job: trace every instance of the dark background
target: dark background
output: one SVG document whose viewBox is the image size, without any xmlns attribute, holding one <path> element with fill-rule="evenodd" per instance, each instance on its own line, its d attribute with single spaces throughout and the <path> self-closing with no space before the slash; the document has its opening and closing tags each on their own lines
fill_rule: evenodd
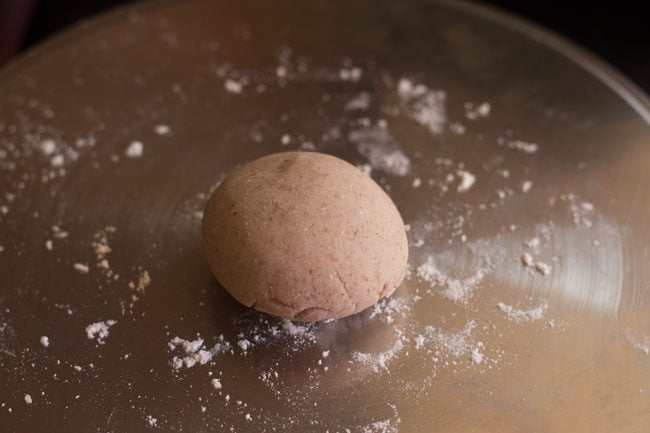
<svg viewBox="0 0 650 433">
<path fill-rule="evenodd" d="M 595 0 L 588 2 L 566 0 L 562 2 L 538 1 L 487 0 L 483 2 L 512 12 L 544 26 L 587 48 L 616 67 L 650 94 L 650 25 L 643 1 L 624 0 L 599 2 Z M 0 0 L 0 65 L 15 55 L 47 37 L 81 20 L 120 4 L 127 4 L 128 0 Z"/>
</svg>

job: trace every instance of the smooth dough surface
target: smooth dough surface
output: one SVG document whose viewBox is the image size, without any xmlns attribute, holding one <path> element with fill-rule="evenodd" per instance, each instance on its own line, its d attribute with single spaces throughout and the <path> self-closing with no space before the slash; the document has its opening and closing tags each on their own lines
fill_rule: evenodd
<svg viewBox="0 0 650 433">
<path fill-rule="evenodd" d="M 312 152 L 287 152 L 269 155 L 245 164 L 233 172 L 219 185 L 208 202 L 203 216 L 202 233 L 205 253 L 212 272 L 227 291 L 243 304 L 273 315 L 294 320 L 313 321 L 340 318 L 362 311 L 384 297 L 391 295 L 403 279 L 407 265 L 408 247 L 404 224 L 398 210 L 385 192 L 369 177 L 352 165 L 336 157 Z"/>
</svg>

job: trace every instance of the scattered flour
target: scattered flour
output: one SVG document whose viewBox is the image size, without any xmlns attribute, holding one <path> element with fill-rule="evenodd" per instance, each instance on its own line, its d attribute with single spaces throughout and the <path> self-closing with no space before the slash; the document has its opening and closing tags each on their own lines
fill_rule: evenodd
<svg viewBox="0 0 650 433">
<path fill-rule="evenodd" d="M 251 347 L 251 344 L 249 340 L 245 339 L 240 339 L 242 340 L 238 340 L 237 345 L 241 348 L 242 352 L 246 353 L 249 347 Z"/>
<path fill-rule="evenodd" d="M 356 167 L 366 175 L 369 176 L 371 176 L 372 170 L 372 166 L 369 164 L 361 164 L 356 166 Z"/>
<path fill-rule="evenodd" d="M 466 127 L 462 124 L 457 122 L 453 122 L 449 124 L 449 128 L 451 132 L 455 135 L 461 135 L 465 134 L 466 130 Z"/>
<path fill-rule="evenodd" d="M 54 238 L 59 239 L 65 239 L 68 237 L 69 233 L 58 226 L 54 224 L 51 228 L 52 232 Z"/>
<path fill-rule="evenodd" d="M 396 315 L 403 316 L 411 309 L 411 303 L 403 298 L 395 296 L 390 296 L 392 297 L 382 299 L 373 305 L 369 318 L 371 319 L 378 317 L 387 323 L 393 323 Z M 418 297 L 411 302 L 416 302 L 420 299 Z"/>
<path fill-rule="evenodd" d="M 85 328 L 87 338 L 92 340 L 95 339 L 98 344 L 104 344 L 104 339 L 108 337 L 110 328 L 117 323 L 115 320 L 108 320 L 106 321 L 96 322 L 89 325 Z"/>
<path fill-rule="evenodd" d="M 535 268 L 538 272 L 544 276 L 545 276 L 549 275 L 552 271 L 552 269 L 551 265 L 547 264 L 547 263 L 539 261 L 535 263 Z"/>
<path fill-rule="evenodd" d="M 39 340 L 41 345 L 46 348 L 49 347 L 50 344 L 49 337 L 45 336 L 41 336 Z"/>
<path fill-rule="evenodd" d="M 516 309 L 512 306 L 499 302 L 496 306 L 504 313 L 505 313 L 509 320 L 520 322 L 524 322 L 540 320 L 544 315 L 548 307 L 548 303 L 546 302 L 541 303 L 539 306 L 526 310 L 522 310 Z"/>
<path fill-rule="evenodd" d="M 76 263 L 74 264 L 73 265 L 73 269 L 82 274 L 88 274 L 89 272 L 89 268 L 87 264 L 80 263 Z"/>
<path fill-rule="evenodd" d="M 356 144 L 357 151 L 367 158 L 372 168 L 377 169 L 396 176 L 405 176 L 410 172 L 411 166 L 411 161 L 402 151 L 397 143 L 390 134 L 386 126 L 376 125 L 353 130 L 350 132 L 348 137 L 350 141 Z"/>
<path fill-rule="evenodd" d="M 279 65 L 276 69 L 275 71 L 278 78 L 284 78 L 287 76 L 288 70 L 287 72 L 287 67 L 283 65 Z"/>
<path fill-rule="evenodd" d="M 357 431 L 364 433 L 399 433 L 399 426 L 401 423 L 401 419 L 395 405 L 389 404 L 393 412 L 393 416 L 389 418 L 379 421 L 373 422 L 367 425 L 360 427 Z M 345 429 L 345 433 L 351 433 L 350 429 Z"/>
<path fill-rule="evenodd" d="M 142 270 L 138 278 L 138 283 L 130 282 L 129 287 L 133 290 L 140 294 L 144 294 L 147 287 L 151 284 L 152 280 L 148 271 L 146 270 Z"/>
<path fill-rule="evenodd" d="M 341 81 L 346 81 L 357 82 L 362 78 L 363 72 L 361 68 L 357 67 L 345 67 L 340 69 L 338 75 Z"/>
<path fill-rule="evenodd" d="M 467 102 L 464 104 L 465 112 L 465 116 L 470 120 L 475 120 L 482 117 L 486 117 L 490 115 L 491 109 L 491 103 L 485 102 L 478 104 L 471 102 Z"/>
<path fill-rule="evenodd" d="M 507 146 L 511 149 L 520 151 L 527 154 L 532 154 L 538 151 L 539 145 L 532 142 L 528 142 L 520 140 L 513 140 L 507 142 Z M 503 142 L 503 140 L 500 141 Z"/>
<path fill-rule="evenodd" d="M 552 271 L 552 267 L 548 264 L 544 262 L 534 260 L 532 256 L 528 253 L 524 253 L 521 257 L 521 260 L 524 267 L 530 270 L 534 270 L 541 274 L 541 275 L 545 276 L 549 275 Z"/>
<path fill-rule="evenodd" d="M 483 360 L 483 355 L 482 351 L 481 351 L 484 346 L 483 342 L 478 342 L 475 347 L 471 350 L 470 357 L 473 363 L 478 364 L 480 364 Z"/>
<path fill-rule="evenodd" d="M 490 271 L 492 267 L 489 263 L 480 267 L 471 275 L 463 279 L 451 278 L 437 268 L 432 257 L 428 257 L 427 261 L 417 268 L 416 273 L 419 278 L 430 284 L 431 289 L 437 286 L 443 286 L 447 287 L 440 293 L 445 297 L 455 302 L 464 303 L 468 301 L 475 289 L 482 280 Z"/>
<path fill-rule="evenodd" d="M 158 135 L 167 135 L 171 132 L 171 128 L 167 125 L 163 124 L 159 124 L 154 127 L 154 132 Z"/>
<path fill-rule="evenodd" d="M 108 235 L 113 233 L 117 230 L 112 226 L 108 226 L 101 230 L 95 233 L 93 237 L 94 239 L 91 245 L 92 245 L 96 260 L 96 267 L 99 268 L 103 276 L 110 280 L 115 280 L 119 279 L 119 275 L 117 274 L 111 269 L 107 256 L 112 250 L 108 242 Z"/>
<path fill-rule="evenodd" d="M 243 91 L 244 85 L 242 82 L 231 79 L 226 79 L 224 82 L 224 89 L 229 92 L 235 94 L 241 94 Z"/>
<path fill-rule="evenodd" d="M 396 340 L 393 346 L 385 352 L 375 353 L 353 352 L 352 356 L 354 360 L 370 366 L 374 372 L 378 372 L 381 370 L 388 370 L 388 365 L 404 347 L 406 338 L 401 330 L 395 330 L 396 336 Z"/>
<path fill-rule="evenodd" d="M 131 158 L 133 159 L 142 157 L 143 155 L 144 146 L 142 142 L 135 140 L 130 143 L 125 152 L 126 157 Z"/>
<path fill-rule="evenodd" d="M 447 333 L 436 327 L 429 325 L 425 327 L 423 333 L 414 338 L 416 351 L 425 349 L 427 353 L 433 355 L 433 362 L 441 361 L 441 358 L 450 358 L 455 365 L 455 359 L 460 358 L 468 358 L 473 364 L 481 364 L 485 359 L 483 352 L 485 345 L 480 341 L 475 343 L 472 337 L 472 333 L 477 326 L 475 320 L 469 320 L 461 331 L 453 333 Z"/>
<path fill-rule="evenodd" d="M 640 350 L 642 352 L 647 355 L 650 354 L 650 338 L 647 337 L 642 339 L 638 339 L 632 336 L 630 332 L 626 332 L 626 337 L 634 349 Z"/>
<path fill-rule="evenodd" d="M 476 176 L 469 172 L 464 170 L 459 170 L 457 173 L 460 178 L 460 183 L 457 188 L 457 192 L 465 192 L 471 188 L 475 184 L 476 180 Z"/>
<path fill-rule="evenodd" d="M 299 325 L 287 319 L 282 319 L 282 331 L 286 334 L 293 337 L 298 341 L 315 341 L 314 326 L 312 325 Z M 275 331 L 271 327 L 270 332 L 275 335 Z"/>
<path fill-rule="evenodd" d="M 171 364 L 175 371 L 183 367 L 190 368 L 197 364 L 203 365 L 211 361 L 217 355 L 222 353 L 231 352 L 232 348 L 229 342 L 225 341 L 223 335 L 219 335 L 217 343 L 212 348 L 208 349 L 204 345 L 204 340 L 200 338 L 193 340 L 186 340 L 179 337 L 175 337 L 168 343 L 168 347 L 172 352 L 177 351 L 181 352 L 182 356 L 173 356 Z"/>
<path fill-rule="evenodd" d="M 49 156 L 53 154 L 56 150 L 57 148 L 56 142 L 52 139 L 45 139 L 39 143 L 39 149 L 44 156 Z"/>
<path fill-rule="evenodd" d="M 50 159 L 50 165 L 54 168 L 60 168 L 64 166 L 65 164 L 65 157 L 61 154 L 57 154 Z"/>
<path fill-rule="evenodd" d="M 436 134 L 442 133 L 447 120 L 446 111 L 446 92 L 439 90 L 432 90 L 423 84 L 419 84 L 407 78 L 401 78 L 398 83 L 397 92 L 407 115 L 422 125 L 427 127 L 431 133 Z"/>
<path fill-rule="evenodd" d="M 156 427 L 158 422 L 157 418 L 156 418 L 151 415 L 147 415 L 146 420 L 147 424 L 152 427 Z"/>
<path fill-rule="evenodd" d="M 573 221 L 576 226 L 580 226 L 588 228 L 592 227 L 593 223 L 592 219 L 595 207 L 591 202 L 579 200 L 577 196 L 572 194 L 561 195 L 561 200 L 569 202 L 569 208 Z"/>
<path fill-rule="evenodd" d="M 525 245 L 529 248 L 533 249 L 538 247 L 539 246 L 541 242 L 539 237 L 534 237 L 524 242 L 524 246 Z"/>
<path fill-rule="evenodd" d="M 361 428 L 361 433 L 396 433 L 400 432 L 398 427 L 399 423 L 400 422 L 394 423 L 389 419 L 375 422 Z"/>
<path fill-rule="evenodd" d="M 24 400 L 26 404 L 32 404 L 33 401 L 31 395 L 29 394 L 24 394 Z"/>
</svg>

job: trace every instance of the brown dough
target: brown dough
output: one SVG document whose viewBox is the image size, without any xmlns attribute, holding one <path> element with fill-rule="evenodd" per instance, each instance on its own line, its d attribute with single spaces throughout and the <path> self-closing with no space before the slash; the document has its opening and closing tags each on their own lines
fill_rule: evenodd
<svg viewBox="0 0 650 433">
<path fill-rule="evenodd" d="M 310 152 L 288 152 L 269 155 L 245 164 L 227 177 L 214 192 L 205 209 L 202 225 L 202 234 L 205 252 L 210 267 L 217 279 L 230 294 L 243 304 L 273 315 L 295 320 L 312 321 L 340 318 L 362 311 L 380 299 L 391 295 L 404 278 L 408 257 L 408 245 L 403 221 L 393 202 L 375 182 L 351 164 L 332 156 Z"/>
</svg>

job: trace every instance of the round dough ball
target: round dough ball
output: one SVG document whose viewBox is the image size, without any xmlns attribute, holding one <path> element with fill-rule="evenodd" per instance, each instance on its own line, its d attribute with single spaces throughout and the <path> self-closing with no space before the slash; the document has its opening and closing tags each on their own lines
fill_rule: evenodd
<svg viewBox="0 0 650 433">
<path fill-rule="evenodd" d="M 340 318 L 362 311 L 383 297 L 391 295 L 403 279 L 407 265 L 408 249 L 404 223 L 394 203 L 374 181 L 352 165 L 333 156 L 310 152 L 286 152 L 269 155 L 245 164 L 227 177 L 214 192 L 206 206 L 202 224 L 202 235 L 205 253 L 212 272 L 227 291 L 241 303 L 267 313 L 292 320 L 315 321 Z"/>
</svg>

